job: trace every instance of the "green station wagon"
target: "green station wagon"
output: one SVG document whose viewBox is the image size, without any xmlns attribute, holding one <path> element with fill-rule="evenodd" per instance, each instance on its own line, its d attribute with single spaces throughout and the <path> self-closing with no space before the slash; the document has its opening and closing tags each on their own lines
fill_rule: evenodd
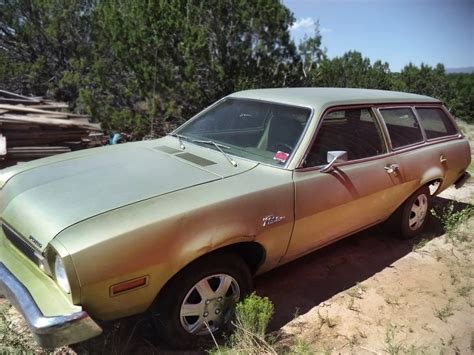
<svg viewBox="0 0 474 355">
<path fill-rule="evenodd" d="M 23 315 L 40 346 L 51 347 L 83 341 L 101 333 L 100 322 L 147 312 L 155 322 L 157 335 L 173 346 L 188 347 L 199 339 L 222 331 L 230 322 L 235 304 L 252 290 L 252 276 L 269 270 L 354 233 L 389 219 L 400 237 L 411 237 L 424 227 L 431 197 L 453 184 L 460 186 L 468 177 L 466 169 L 470 163 L 470 147 L 441 101 L 426 96 L 378 90 L 319 88 L 289 88 L 241 91 L 223 98 L 164 138 L 86 150 L 34 161 L 0 171 L 0 290 Z"/>
</svg>

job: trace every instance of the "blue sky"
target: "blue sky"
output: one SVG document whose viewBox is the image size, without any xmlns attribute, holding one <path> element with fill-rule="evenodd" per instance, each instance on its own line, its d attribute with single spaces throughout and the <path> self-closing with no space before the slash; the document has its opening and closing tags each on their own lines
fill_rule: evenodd
<svg viewBox="0 0 474 355">
<path fill-rule="evenodd" d="M 409 61 L 419 66 L 422 62 L 433 66 L 442 62 L 446 68 L 454 68 L 474 66 L 474 0 L 283 0 L 284 4 L 294 13 L 295 21 L 291 33 L 297 44 L 305 33 L 313 34 L 314 24 L 318 19 L 323 40 L 322 46 L 327 48 L 327 53 L 330 58 L 341 55 L 350 50 L 357 50 L 373 61 L 380 59 L 389 63 L 391 71 L 400 71 Z"/>
</svg>

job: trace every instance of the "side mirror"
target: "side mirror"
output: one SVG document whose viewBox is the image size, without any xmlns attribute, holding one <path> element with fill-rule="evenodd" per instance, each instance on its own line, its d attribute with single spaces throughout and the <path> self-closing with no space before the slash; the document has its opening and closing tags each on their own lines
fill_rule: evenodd
<svg viewBox="0 0 474 355">
<path fill-rule="evenodd" d="M 327 153 L 327 160 L 328 164 L 320 170 L 321 172 L 325 173 L 333 171 L 334 169 L 333 165 L 336 163 L 339 163 L 348 161 L 348 156 L 347 151 L 330 151 L 328 152 Z"/>
</svg>

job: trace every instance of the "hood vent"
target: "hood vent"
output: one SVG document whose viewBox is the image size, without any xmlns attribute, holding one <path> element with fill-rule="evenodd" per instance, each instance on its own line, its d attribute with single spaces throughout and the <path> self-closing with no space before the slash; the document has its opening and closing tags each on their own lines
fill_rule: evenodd
<svg viewBox="0 0 474 355">
<path fill-rule="evenodd" d="M 175 156 L 187 161 L 188 161 L 201 166 L 207 166 L 216 164 L 215 162 L 211 161 L 193 154 L 189 153 L 184 153 L 180 154 L 176 154 Z"/>
<path fill-rule="evenodd" d="M 153 149 L 164 152 L 165 153 L 170 154 L 174 154 L 179 152 L 181 151 L 167 146 L 156 146 L 158 147 L 154 147 Z"/>
<path fill-rule="evenodd" d="M 213 161 L 211 161 L 193 154 L 191 153 L 184 153 L 180 150 L 166 146 L 158 146 L 153 148 L 154 149 L 165 153 L 174 155 L 182 159 L 201 166 L 207 166 L 217 164 Z M 181 153 L 182 154 L 175 154 L 177 153 Z"/>
</svg>

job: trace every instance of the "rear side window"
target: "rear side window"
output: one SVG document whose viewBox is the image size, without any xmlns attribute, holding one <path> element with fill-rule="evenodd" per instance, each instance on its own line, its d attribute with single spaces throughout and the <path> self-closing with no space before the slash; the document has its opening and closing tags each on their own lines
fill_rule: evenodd
<svg viewBox="0 0 474 355">
<path fill-rule="evenodd" d="M 451 121 L 447 116 L 443 110 L 439 108 L 425 108 L 417 107 L 416 110 L 422 126 L 425 131 L 426 135 L 428 139 L 432 139 L 455 134 L 458 132 L 455 127 Z"/>
<path fill-rule="evenodd" d="M 391 109 L 380 109 L 380 112 L 386 124 L 393 148 L 398 148 L 402 147 L 423 141 L 423 136 L 421 130 L 414 114 L 410 108 L 395 108 Z"/>
</svg>

